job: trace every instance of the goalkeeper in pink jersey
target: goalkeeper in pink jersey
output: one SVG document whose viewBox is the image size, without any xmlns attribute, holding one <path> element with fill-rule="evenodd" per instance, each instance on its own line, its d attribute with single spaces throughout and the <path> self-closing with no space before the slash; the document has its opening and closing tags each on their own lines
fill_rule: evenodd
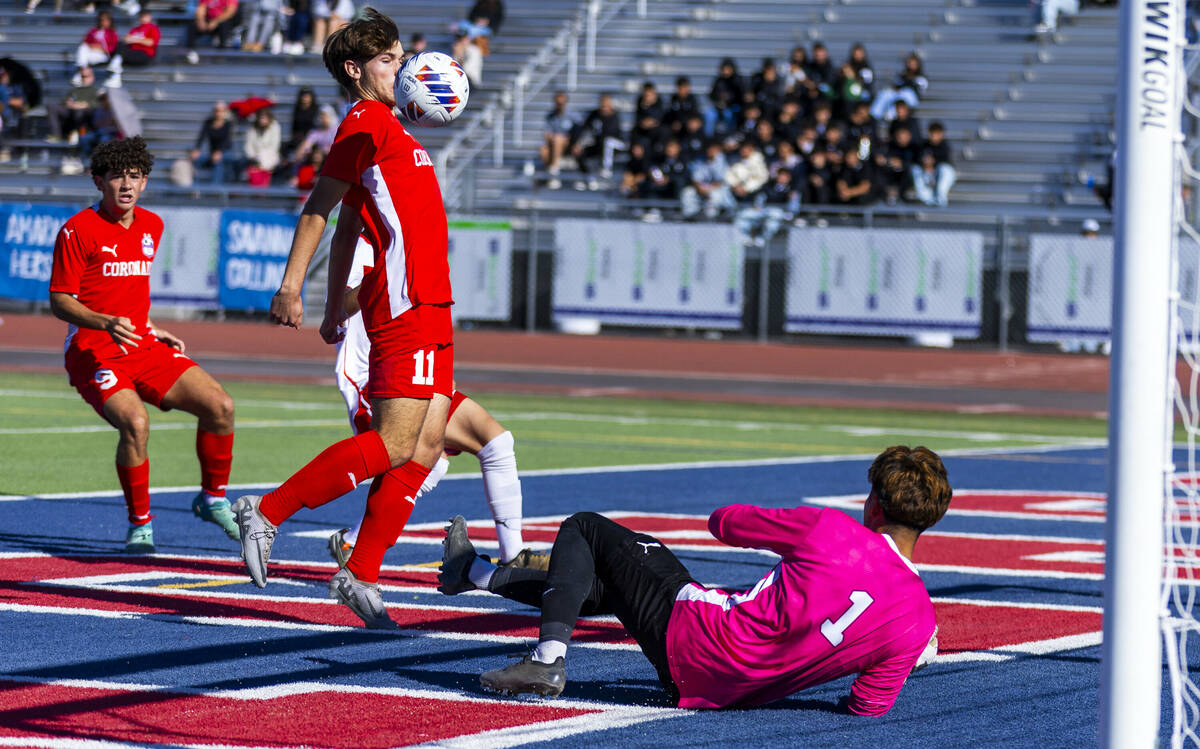
<svg viewBox="0 0 1200 749">
<path fill-rule="evenodd" d="M 925 447 L 892 446 L 877 456 L 867 472 L 870 487 L 861 524 L 839 510 L 804 507 L 776 509 L 737 504 L 717 509 L 709 518 L 709 530 L 716 538 L 732 546 L 773 551 L 783 558 L 750 589 L 740 592 L 703 588 L 662 542 L 593 513 L 577 513 L 563 522 L 553 547 L 548 571 L 497 567 L 475 554 L 460 516 L 448 528 L 439 583 L 447 595 L 478 588 L 542 608 L 539 642 L 533 652 L 513 665 L 481 675 L 483 687 L 506 693 L 557 696 L 566 684 L 564 657 L 578 616 L 612 613 L 623 623 L 657 671 L 662 684 L 682 708 L 710 708 L 760 705 L 850 674 L 857 674 L 844 707 L 853 714 L 882 715 L 892 707 L 908 675 L 936 655 L 936 621 L 931 600 L 911 560 L 918 535 L 942 518 L 953 495 L 942 460 Z"/>
</svg>

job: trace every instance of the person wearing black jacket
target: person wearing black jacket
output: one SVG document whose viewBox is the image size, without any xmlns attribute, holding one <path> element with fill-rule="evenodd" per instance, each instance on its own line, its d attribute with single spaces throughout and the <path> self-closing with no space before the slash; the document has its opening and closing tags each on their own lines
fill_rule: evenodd
<svg viewBox="0 0 1200 749">
<path fill-rule="evenodd" d="M 205 120 L 189 155 L 196 167 L 211 166 L 213 184 L 222 184 L 230 175 L 230 164 L 226 154 L 232 150 L 234 137 L 233 123 L 227 103 L 219 101 L 214 104 L 212 115 Z"/>
<path fill-rule="evenodd" d="M 662 160 L 650 167 L 649 174 L 649 182 L 648 193 L 650 197 L 663 200 L 677 200 L 681 197 L 682 191 L 690 182 L 690 170 L 688 164 L 682 159 L 680 142 L 672 138 L 666 143 Z"/>
<path fill-rule="evenodd" d="M 897 130 L 878 163 L 880 167 L 877 171 L 886 201 L 890 205 L 896 204 L 910 184 L 913 165 L 918 163 L 921 151 L 907 128 L 902 128 Z"/>
<path fill-rule="evenodd" d="M 702 112 L 699 100 L 693 92 L 690 80 L 687 76 L 681 76 L 675 80 L 676 90 L 672 95 L 663 120 L 663 124 L 669 127 L 673 133 L 678 134 L 686 128 L 688 119 L 694 115 L 702 117 Z"/>
<path fill-rule="evenodd" d="M 706 123 L 706 134 L 722 136 L 730 132 L 736 127 L 744 97 L 744 85 L 738 73 L 735 61 L 731 58 L 724 58 L 720 64 L 718 74 L 711 87 L 709 95 L 711 106 L 705 113 Z"/>
<path fill-rule="evenodd" d="M 592 170 L 588 160 L 600 157 L 602 161 L 601 176 L 606 179 L 611 177 L 614 153 L 618 150 L 624 150 L 625 146 L 619 118 L 614 106 L 611 94 L 603 93 L 599 97 L 598 106 L 589 113 L 576 129 L 571 140 L 571 151 L 578 163 L 581 171 L 587 174 Z"/>
</svg>

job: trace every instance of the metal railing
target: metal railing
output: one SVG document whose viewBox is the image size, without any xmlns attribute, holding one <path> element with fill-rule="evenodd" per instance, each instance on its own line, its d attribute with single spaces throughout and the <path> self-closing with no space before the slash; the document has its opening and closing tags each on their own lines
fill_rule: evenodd
<svg viewBox="0 0 1200 749">
<path fill-rule="evenodd" d="M 581 38 L 583 42 L 584 67 L 590 72 L 596 69 L 596 46 L 600 31 L 631 2 L 636 2 L 638 17 L 646 17 L 648 0 L 586 0 L 573 19 L 569 21 L 534 54 L 499 95 L 490 100 L 479 117 L 466 124 L 441 148 L 436 161 L 447 210 L 471 209 L 469 186 L 465 178 L 468 169 L 485 150 L 492 147 L 492 164 L 499 167 L 504 163 L 505 132 L 509 118 L 512 123 L 512 144 L 519 147 L 524 141 L 524 108 L 566 69 L 566 88 L 573 91 L 577 88 Z"/>
</svg>

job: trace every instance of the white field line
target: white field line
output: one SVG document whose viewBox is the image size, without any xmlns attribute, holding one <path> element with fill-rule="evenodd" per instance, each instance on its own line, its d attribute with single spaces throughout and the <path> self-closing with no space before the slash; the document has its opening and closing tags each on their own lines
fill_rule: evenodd
<svg viewBox="0 0 1200 749">
<path fill-rule="evenodd" d="M 238 420 L 236 425 L 237 429 L 268 429 L 291 428 L 332 427 L 345 426 L 347 422 L 343 419 L 319 419 L 273 420 L 249 419 L 251 420 Z M 0 428 L 0 435 L 30 435 L 108 433 L 113 432 L 113 426 L 96 424 L 90 425 L 25 428 Z M 196 425 L 189 423 L 152 423 L 149 428 L 152 431 L 195 431 Z"/>
<path fill-rule="evenodd" d="M 652 471 L 670 471 L 725 468 L 766 467 L 831 463 L 874 459 L 876 452 L 869 452 L 821 456 L 804 456 L 781 458 L 682 462 L 533 470 L 520 472 L 522 477 L 534 477 L 632 473 Z M 1094 444 L 1038 445 L 1029 447 L 952 449 L 941 451 L 942 456 L 965 457 L 1052 452 L 1102 446 L 1107 443 L 1099 439 Z M 121 497 L 120 491 L 87 491 L 80 492 L 44 493 L 28 495 L 0 495 L 0 501 L 17 501 L 33 499 L 72 499 L 96 497 Z M 271 489 L 278 486 L 277 482 L 228 485 L 228 491 Z M 198 485 L 151 488 L 150 494 L 200 491 Z M 473 473 L 457 473 L 445 476 L 442 480 L 478 479 L 480 475 Z M 111 431 L 111 426 L 102 428 Z"/>
<path fill-rule="evenodd" d="M 453 747 L 508 747 L 569 737 L 574 735 L 633 725 L 648 721 L 691 715 L 694 711 L 683 709 L 618 705 L 584 700 L 556 699 L 552 706 L 559 708 L 595 711 L 585 715 L 539 722 L 456 737 L 422 746 Z M 167 686 L 86 680 L 50 680 L 21 677 L 4 678 L 33 685 L 130 692 L 144 692 L 254 701 L 262 701 L 298 695 L 338 692 L 460 703 L 456 708 L 469 710 L 471 705 L 511 705 L 512 701 L 437 690 L 333 685 L 314 682 L 289 682 L 262 688 L 223 691 L 201 690 Z M 143 744 L 69 739 L 45 739 L 17 737 L 10 740 L 0 739 L 0 746 L 33 746 L 54 749 L 81 749 L 138 746 Z M 224 745 L 183 745 L 213 749 Z M 248 745 L 236 744 L 240 749 Z"/>
<path fill-rule="evenodd" d="M 955 508 L 952 502 L 946 516 L 1007 518 L 1025 520 L 1041 520 L 1103 523 L 1105 519 L 1104 515 L 1084 515 L 1063 513 L 1033 512 L 1018 510 L 1011 511 Z M 1004 496 L 1023 496 L 1033 494 L 1049 497 L 1062 496 L 1064 500 L 1077 498 L 1103 504 L 1107 496 L 1103 493 L 1030 490 L 1002 490 L 980 489 L 973 490 L 958 488 L 957 494 L 968 495 L 976 492 Z M 866 498 L 861 494 L 838 495 L 805 497 L 804 502 L 853 511 L 861 511 Z M 1053 500 L 1039 504 L 1053 504 Z"/>
</svg>

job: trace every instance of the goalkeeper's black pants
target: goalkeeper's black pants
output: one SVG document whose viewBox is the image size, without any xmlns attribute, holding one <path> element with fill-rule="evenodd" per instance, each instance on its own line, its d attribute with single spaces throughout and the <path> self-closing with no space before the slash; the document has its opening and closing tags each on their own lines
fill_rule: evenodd
<svg viewBox="0 0 1200 749">
<path fill-rule="evenodd" d="M 678 590 L 695 579 L 668 548 L 652 536 L 637 533 L 601 515 L 584 511 L 571 516 L 561 524 L 552 552 L 548 571 L 501 567 L 496 570 L 488 587 L 491 592 L 542 609 L 540 639 L 568 643 L 579 616 L 612 614 L 619 619 L 658 672 L 659 679 L 676 700 L 679 696 L 669 672 L 666 651 L 666 630 Z"/>
</svg>

